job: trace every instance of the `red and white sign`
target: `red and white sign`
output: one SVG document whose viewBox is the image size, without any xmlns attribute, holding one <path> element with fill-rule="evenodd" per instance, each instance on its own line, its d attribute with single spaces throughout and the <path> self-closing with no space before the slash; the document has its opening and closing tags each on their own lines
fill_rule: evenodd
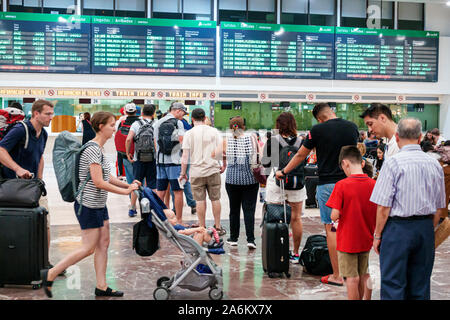
<svg viewBox="0 0 450 320">
<path fill-rule="evenodd" d="M 401 95 L 397 96 L 397 101 L 400 102 L 404 102 L 405 100 L 405 96 L 404 95 Z"/>
<path fill-rule="evenodd" d="M 353 98 L 353 101 L 357 102 L 361 100 L 361 96 L 358 94 L 354 94 L 352 100 Z"/>
<path fill-rule="evenodd" d="M 210 92 L 209 95 L 210 100 L 211 99 L 215 99 L 216 97 L 216 93 L 214 92 Z"/>
<path fill-rule="evenodd" d="M 265 100 L 267 97 L 268 96 L 264 93 L 261 93 L 260 96 L 260 100 Z"/>
<path fill-rule="evenodd" d="M 50 89 L 49 91 L 48 89 L 48 94 L 49 96 L 53 96 L 55 93 L 56 92 L 52 89 Z"/>
<path fill-rule="evenodd" d="M 158 91 L 157 93 L 157 97 L 159 98 L 163 98 L 164 97 L 164 93 L 162 91 Z"/>
<path fill-rule="evenodd" d="M 105 90 L 104 92 L 104 96 L 108 97 L 109 95 L 110 97 L 111 92 L 109 90 Z"/>
<path fill-rule="evenodd" d="M 315 99 L 315 95 L 311 93 L 307 94 L 307 100 L 310 101 L 314 101 Z"/>
</svg>

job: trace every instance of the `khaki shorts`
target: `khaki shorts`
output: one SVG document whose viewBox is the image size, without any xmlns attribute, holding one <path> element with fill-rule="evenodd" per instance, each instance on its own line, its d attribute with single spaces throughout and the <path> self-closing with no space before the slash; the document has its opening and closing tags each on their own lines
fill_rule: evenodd
<svg viewBox="0 0 450 320">
<path fill-rule="evenodd" d="M 41 196 L 41 198 L 39 200 L 39 205 L 40 207 L 44 207 L 47 211 L 48 212 L 47 217 L 47 226 L 49 229 L 50 225 L 50 212 L 48 202 L 48 197 L 46 196 Z"/>
<path fill-rule="evenodd" d="M 365 275 L 368 273 L 369 252 L 353 253 L 348 253 L 337 251 L 338 255 L 338 261 L 340 276 L 342 277 L 349 278 L 347 277 L 353 278 Z"/>
<path fill-rule="evenodd" d="M 220 200 L 221 192 L 221 177 L 220 173 L 216 173 L 212 175 L 207 177 L 191 177 L 190 180 L 192 192 L 194 200 L 199 201 L 206 201 L 206 190 L 208 191 L 208 195 L 211 201 L 215 201 Z"/>
</svg>

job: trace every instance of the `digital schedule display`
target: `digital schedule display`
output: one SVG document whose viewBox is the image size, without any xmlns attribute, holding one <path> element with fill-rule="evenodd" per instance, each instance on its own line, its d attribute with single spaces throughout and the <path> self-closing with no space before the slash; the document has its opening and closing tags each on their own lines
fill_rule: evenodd
<svg viewBox="0 0 450 320">
<path fill-rule="evenodd" d="M 334 27 L 308 26 L 282 25 L 256 24 L 243 23 L 221 22 L 221 76 L 228 77 L 268 77 L 318 79 L 333 79 L 334 53 Z"/>
<path fill-rule="evenodd" d="M 117 18 L 111 17 L 92 17 L 92 73 L 137 74 L 159 75 L 208 76 L 216 76 L 216 22 L 160 19 Z"/>
<path fill-rule="evenodd" d="M 90 17 L 67 15 L 35 14 L 23 13 L 0 13 L 0 71 L 33 72 L 89 73 L 90 73 Z"/>
<path fill-rule="evenodd" d="M 336 27 L 335 80 L 383 80 L 406 81 L 437 82 L 438 76 L 439 32 L 427 31 L 409 31 L 397 30 Z"/>
</svg>

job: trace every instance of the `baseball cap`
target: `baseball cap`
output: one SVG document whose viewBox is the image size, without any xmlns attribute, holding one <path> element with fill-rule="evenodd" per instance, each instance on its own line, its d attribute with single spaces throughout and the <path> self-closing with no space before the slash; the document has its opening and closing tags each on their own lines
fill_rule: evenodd
<svg viewBox="0 0 450 320">
<path fill-rule="evenodd" d="M 184 111 L 186 113 L 184 114 L 189 114 L 186 107 L 183 103 L 179 102 L 174 102 L 176 103 L 173 103 L 170 109 L 172 110 L 176 109 L 180 109 Z"/>
<path fill-rule="evenodd" d="M 136 112 L 137 109 L 135 104 L 133 103 L 129 103 L 125 105 L 124 108 L 126 112 L 132 113 Z"/>
</svg>

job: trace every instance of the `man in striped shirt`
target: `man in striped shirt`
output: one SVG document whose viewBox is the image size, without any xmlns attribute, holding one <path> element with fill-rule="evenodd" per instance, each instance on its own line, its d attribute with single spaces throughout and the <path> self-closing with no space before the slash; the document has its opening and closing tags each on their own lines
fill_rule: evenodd
<svg viewBox="0 0 450 320">
<path fill-rule="evenodd" d="M 371 196 L 370 200 L 378 205 L 373 247 L 376 253 L 380 255 L 381 285 L 381 300 L 430 299 L 430 279 L 434 262 L 434 228 L 439 220 L 439 214 L 441 210 L 446 210 L 445 197 L 444 177 L 442 168 L 437 161 L 422 151 L 419 144 L 421 140 L 421 121 L 414 118 L 405 118 L 400 121 L 395 135 L 400 151 L 385 161 Z"/>
</svg>

